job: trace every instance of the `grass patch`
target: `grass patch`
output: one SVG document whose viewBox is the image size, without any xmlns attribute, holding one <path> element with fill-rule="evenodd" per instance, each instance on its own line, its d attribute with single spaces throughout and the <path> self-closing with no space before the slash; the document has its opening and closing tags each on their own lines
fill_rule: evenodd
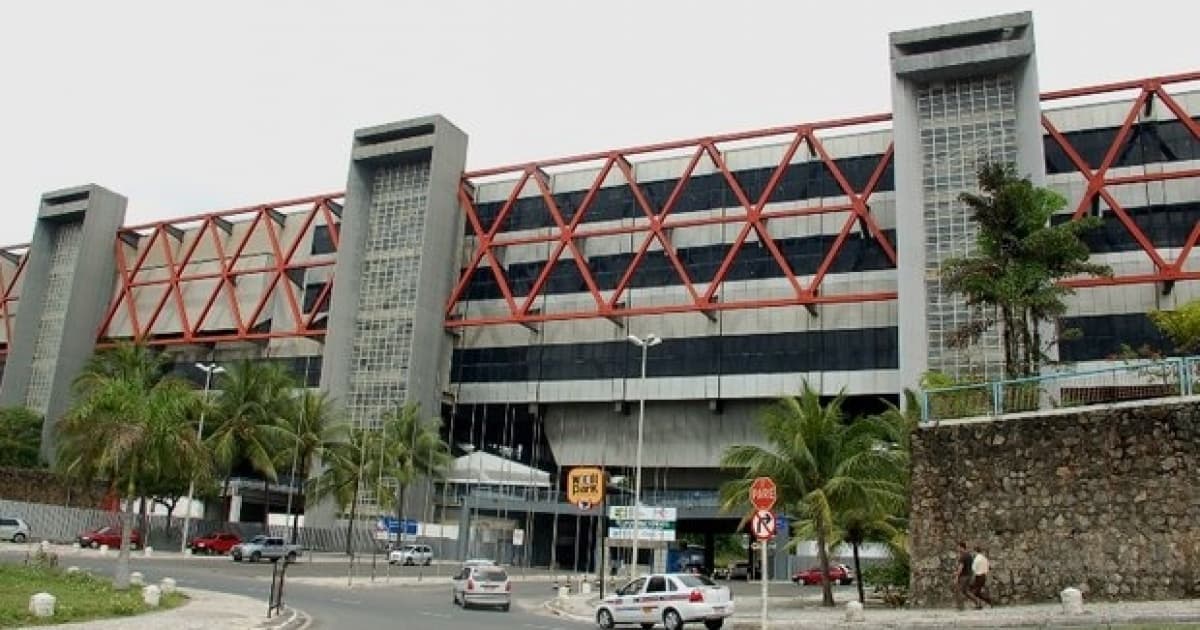
<svg viewBox="0 0 1200 630">
<path fill-rule="evenodd" d="M 32 625 L 45 625 L 133 615 L 178 606 L 187 598 L 178 592 L 163 596 L 158 609 L 151 609 L 142 602 L 140 587 L 132 587 L 126 591 L 117 591 L 112 588 L 110 580 L 81 573 L 69 575 L 59 569 L 33 566 L 0 565 L 0 628 L 20 627 Z M 55 616 L 45 619 L 34 618 L 28 611 L 29 597 L 40 592 L 48 592 L 57 598 Z"/>
</svg>

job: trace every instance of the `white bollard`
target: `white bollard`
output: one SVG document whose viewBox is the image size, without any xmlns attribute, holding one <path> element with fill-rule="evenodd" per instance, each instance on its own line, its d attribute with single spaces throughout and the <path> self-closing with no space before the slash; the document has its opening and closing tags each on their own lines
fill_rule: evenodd
<svg viewBox="0 0 1200 630">
<path fill-rule="evenodd" d="M 66 569 L 66 575 L 75 575 L 81 573 L 81 569 L 77 566 L 71 566 Z"/>
<path fill-rule="evenodd" d="M 585 578 L 581 581 L 580 586 L 580 592 L 583 594 L 590 594 L 592 591 L 592 586 L 591 581 Z"/>
<path fill-rule="evenodd" d="M 151 557 L 153 553 L 153 548 L 148 546 L 143 548 L 143 553 L 144 557 Z"/>
<path fill-rule="evenodd" d="M 82 548 L 79 542 L 74 542 L 72 545 L 72 553 L 76 553 L 80 552 Z"/>
<path fill-rule="evenodd" d="M 98 548 L 101 556 L 106 556 L 109 549 L 109 545 L 102 545 Z"/>
<path fill-rule="evenodd" d="M 144 586 L 145 584 L 144 577 L 143 573 L 135 571 L 130 574 L 129 578 L 129 582 L 131 586 Z"/>
<path fill-rule="evenodd" d="M 861 622 L 865 621 L 865 618 L 862 604 L 857 601 L 851 601 L 846 604 L 844 618 L 846 622 Z"/>
<path fill-rule="evenodd" d="M 175 592 L 177 587 L 176 581 L 174 579 L 167 577 L 169 578 L 165 578 L 161 581 L 160 588 L 162 594 L 167 595 L 171 594 Z"/>
<path fill-rule="evenodd" d="M 144 603 L 153 608 L 158 607 L 159 606 L 162 593 L 158 586 L 152 585 L 143 587 L 142 594 Z"/>
<path fill-rule="evenodd" d="M 1060 595 L 1064 615 L 1079 615 L 1083 614 L 1083 600 L 1081 591 L 1073 587 L 1069 587 L 1060 592 Z"/>
<path fill-rule="evenodd" d="M 569 598 L 570 590 L 569 586 L 558 586 L 558 599 L 565 599 Z"/>
<path fill-rule="evenodd" d="M 43 553 L 49 553 L 51 549 L 51 545 L 49 541 L 43 540 L 40 544 L 40 548 Z"/>
<path fill-rule="evenodd" d="M 55 613 L 56 598 L 52 595 L 48 593 L 43 592 L 35 594 L 30 597 L 29 608 L 29 613 L 36 617 L 41 618 L 53 617 Z"/>
</svg>

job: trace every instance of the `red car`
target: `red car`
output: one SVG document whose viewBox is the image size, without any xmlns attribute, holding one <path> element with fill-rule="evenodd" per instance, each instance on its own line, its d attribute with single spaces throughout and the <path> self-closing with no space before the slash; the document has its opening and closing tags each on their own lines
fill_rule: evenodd
<svg viewBox="0 0 1200 630">
<path fill-rule="evenodd" d="M 794 573 L 791 580 L 798 585 L 819 585 L 822 581 L 822 573 L 820 567 L 812 567 L 810 569 Z M 829 572 L 829 577 L 830 581 L 844 585 L 850 585 L 853 581 L 853 572 L 850 568 L 843 564 L 830 565 Z"/>
<path fill-rule="evenodd" d="M 79 544 L 83 547 L 98 548 L 105 544 L 111 549 L 119 549 L 121 542 L 121 528 L 117 526 L 107 526 L 81 533 L 78 539 Z M 132 549 L 139 549 L 142 544 L 142 537 L 139 530 L 133 529 L 130 535 L 130 545 Z"/>
<path fill-rule="evenodd" d="M 189 545 L 194 553 L 215 554 L 225 554 L 229 552 L 232 547 L 241 543 L 242 539 L 236 534 L 228 532 L 210 532 L 210 533 L 194 538 Z"/>
</svg>

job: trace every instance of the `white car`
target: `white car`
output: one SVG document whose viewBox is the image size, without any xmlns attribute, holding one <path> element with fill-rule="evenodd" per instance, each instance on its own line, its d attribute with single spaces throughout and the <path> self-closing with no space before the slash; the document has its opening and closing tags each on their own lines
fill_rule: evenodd
<svg viewBox="0 0 1200 630">
<path fill-rule="evenodd" d="M 452 596 L 453 603 L 466 609 L 472 606 L 495 606 L 506 612 L 511 608 L 512 584 L 505 570 L 492 564 L 482 564 L 480 565 L 464 566 L 458 574 L 453 577 Z"/>
<path fill-rule="evenodd" d="M 0 539 L 5 539 L 10 540 L 15 543 L 22 543 L 29 539 L 30 533 L 30 529 L 27 523 L 22 519 L 18 518 L 0 517 Z"/>
<path fill-rule="evenodd" d="M 427 566 L 431 565 L 433 557 L 432 548 L 427 545 L 409 544 L 390 552 L 388 560 L 390 564 L 415 565 L 422 565 Z"/>
<path fill-rule="evenodd" d="M 716 630 L 722 627 L 726 618 L 734 615 L 734 603 L 729 589 L 702 575 L 674 573 L 670 574 L 654 574 L 631 581 L 598 603 L 595 615 L 598 626 L 605 629 L 628 624 L 649 628 L 660 622 L 669 630 L 678 630 L 686 623 L 701 622 L 710 630 Z"/>
</svg>

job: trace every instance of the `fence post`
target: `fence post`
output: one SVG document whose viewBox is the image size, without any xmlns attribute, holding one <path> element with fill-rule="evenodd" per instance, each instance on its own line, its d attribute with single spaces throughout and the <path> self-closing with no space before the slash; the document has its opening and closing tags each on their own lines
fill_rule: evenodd
<svg viewBox="0 0 1200 630">
<path fill-rule="evenodd" d="M 996 416 L 1002 415 L 1004 406 L 1002 398 L 1003 394 L 1003 381 L 996 381 L 992 383 L 993 407 L 993 415 Z"/>
<path fill-rule="evenodd" d="M 1181 357 L 1176 359 L 1181 396 L 1190 396 L 1192 392 L 1191 376 L 1188 361 L 1189 360 Z"/>
<path fill-rule="evenodd" d="M 929 394 L 929 390 L 922 389 L 920 398 L 919 399 L 921 418 L 921 424 L 928 424 L 930 421 Z"/>
</svg>

